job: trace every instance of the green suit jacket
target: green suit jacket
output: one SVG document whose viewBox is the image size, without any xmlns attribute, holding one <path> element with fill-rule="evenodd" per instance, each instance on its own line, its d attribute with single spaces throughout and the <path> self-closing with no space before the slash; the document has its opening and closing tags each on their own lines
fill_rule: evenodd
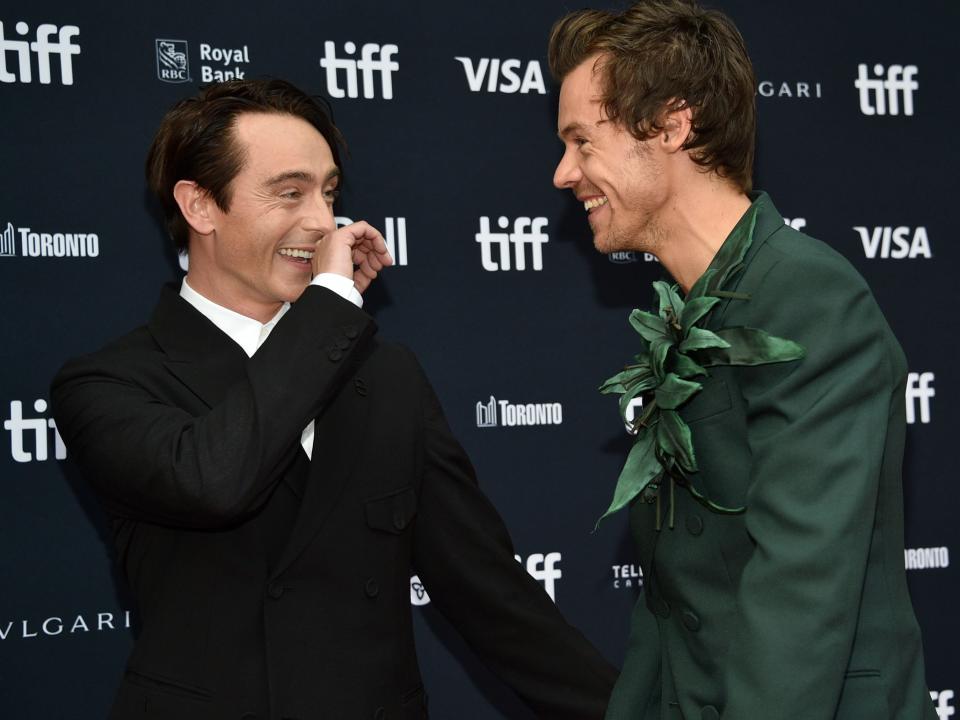
<svg viewBox="0 0 960 720">
<path fill-rule="evenodd" d="M 742 514 L 722 515 L 705 508 L 682 487 L 675 489 L 675 527 L 655 530 L 655 506 L 638 498 L 630 508 L 631 527 L 645 579 L 644 592 L 635 608 L 627 657 L 607 713 L 608 720 L 778 720 L 909 720 L 937 718 L 925 685 L 921 638 L 905 582 L 901 472 L 905 430 L 904 403 L 906 359 L 863 278 L 831 248 L 786 226 L 766 194 L 756 198 L 758 217 L 744 267 L 721 289 L 749 295 L 749 299 L 726 298 L 711 312 L 706 328 L 749 326 L 798 342 L 807 350 L 803 360 L 755 367 L 713 367 L 701 390 L 680 411 L 691 430 L 699 469 L 690 482 L 720 506 L 747 508 Z"/>
</svg>

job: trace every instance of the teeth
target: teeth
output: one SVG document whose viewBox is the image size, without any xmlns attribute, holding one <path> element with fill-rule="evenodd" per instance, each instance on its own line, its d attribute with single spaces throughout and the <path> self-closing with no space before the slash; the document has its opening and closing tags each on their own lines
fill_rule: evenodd
<svg viewBox="0 0 960 720">
<path fill-rule="evenodd" d="M 290 257 L 308 259 L 312 259 L 314 253 L 311 251 L 302 250 L 287 248 L 281 248 L 278 252 L 282 255 Z"/>
<path fill-rule="evenodd" d="M 608 202 L 608 198 L 604 196 L 599 197 L 584 201 L 584 209 L 589 212 L 591 209 L 602 206 Z"/>
</svg>

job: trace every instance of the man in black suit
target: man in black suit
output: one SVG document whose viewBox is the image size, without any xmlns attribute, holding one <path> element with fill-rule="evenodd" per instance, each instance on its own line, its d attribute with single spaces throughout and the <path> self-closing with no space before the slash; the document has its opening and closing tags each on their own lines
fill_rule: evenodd
<svg viewBox="0 0 960 720">
<path fill-rule="evenodd" d="M 485 662 L 543 718 L 601 718 L 616 673 L 562 617 L 541 587 L 516 564 L 506 527 L 478 488 L 469 461 L 450 431 L 428 381 L 409 351 L 377 341 L 374 321 L 359 308 L 361 292 L 391 260 L 380 233 L 362 221 L 337 230 L 332 209 L 339 181 L 338 132 L 318 103 L 286 82 L 234 81 L 209 88 L 172 108 L 161 124 L 148 158 L 147 173 L 178 249 L 189 249 L 190 269 L 179 290 L 165 287 L 149 324 L 62 368 L 51 389 L 56 419 L 66 443 L 112 518 L 118 557 L 139 604 L 142 626 L 111 712 L 111 719 L 160 718 L 177 720 L 427 718 L 427 703 L 415 656 L 409 596 L 410 568 L 417 570 L 437 605 Z"/>
</svg>

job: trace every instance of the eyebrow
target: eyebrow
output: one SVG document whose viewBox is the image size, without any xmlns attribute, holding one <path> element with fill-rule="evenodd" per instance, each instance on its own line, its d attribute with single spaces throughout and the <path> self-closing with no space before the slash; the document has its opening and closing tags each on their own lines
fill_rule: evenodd
<svg viewBox="0 0 960 720">
<path fill-rule="evenodd" d="M 572 122 L 565 126 L 562 130 L 558 131 L 558 138 L 563 139 L 571 134 L 582 131 L 585 127 L 582 123 L 578 122 Z"/>
<path fill-rule="evenodd" d="M 292 170 L 280 173 L 266 180 L 264 186 L 271 187 L 293 180 L 305 182 L 311 182 L 315 181 L 316 177 L 313 173 L 302 170 Z M 338 168 L 333 168 L 326 176 L 323 181 L 325 183 L 341 175 L 341 170 Z"/>
</svg>

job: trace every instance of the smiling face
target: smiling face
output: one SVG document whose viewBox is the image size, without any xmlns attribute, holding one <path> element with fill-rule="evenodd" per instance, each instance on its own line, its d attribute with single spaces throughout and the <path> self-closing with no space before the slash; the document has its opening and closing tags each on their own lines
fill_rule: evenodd
<svg viewBox="0 0 960 720">
<path fill-rule="evenodd" d="M 594 65 L 600 56 L 594 54 L 564 77 L 560 94 L 558 121 L 558 133 L 564 145 L 564 153 L 555 172 L 554 185 L 558 188 L 572 190 L 587 212 L 596 250 L 605 253 L 628 250 L 656 253 L 664 235 L 656 218 L 670 196 L 662 157 L 655 138 L 641 143 L 624 128 L 607 118 L 600 99 L 602 94 L 601 77 Z"/>
<path fill-rule="evenodd" d="M 244 149 L 244 165 L 231 182 L 229 211 L 223 211 L 211 201 L 205 203 L 210 231 L 191 238 L 189 285 L 209 299 L 242 314 L 264 321 L 272 317 L 283 303 L 296 300 L 311 281 L 311 259 L 317 240 L 336 229 L 333 208 L 340 174 L 328 144 L 321 134 L 305 120 L 291 115 L 268 113 L 245 113 L 238 116 L 233 129 L 235 142 Z"/>
</svg>

